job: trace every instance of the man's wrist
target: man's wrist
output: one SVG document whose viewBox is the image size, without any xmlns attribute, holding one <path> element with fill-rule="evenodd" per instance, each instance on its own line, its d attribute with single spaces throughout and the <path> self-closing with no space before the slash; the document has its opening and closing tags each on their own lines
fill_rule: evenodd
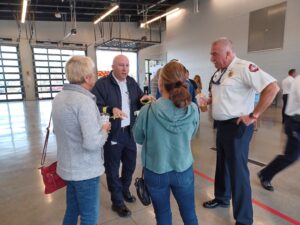
<svg viewBox="0 0 300 225">
<path fill-rule="evenodd" d="M 257 120 L 258 118 L 258 116 L 252 112 L 249 114 L 249 118 Z"/>
</svg>

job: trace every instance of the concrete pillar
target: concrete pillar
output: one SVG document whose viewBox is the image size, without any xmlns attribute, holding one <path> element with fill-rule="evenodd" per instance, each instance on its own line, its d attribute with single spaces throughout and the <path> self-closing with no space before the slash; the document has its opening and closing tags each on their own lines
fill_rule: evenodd
<svg viewBox="0 0 300 225">
<path fill-rule="evenodd" d="M 32 56 L 33 58 L 32 50 L 31 48 L 28 40 L 24 38 L 21 38 L 19 44 L 20 53 L 20 57 L 22 72 L 21 76 L 22 76 L 24 84 L 25 92 L 25 100 L 36 100 L 35 91 L 35 90 L 34 74 Z"/>
</svg>

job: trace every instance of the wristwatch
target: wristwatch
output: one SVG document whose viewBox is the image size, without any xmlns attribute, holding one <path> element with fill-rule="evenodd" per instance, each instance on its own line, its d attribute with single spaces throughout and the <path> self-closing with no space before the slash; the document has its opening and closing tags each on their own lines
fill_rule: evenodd
<svg viewBox="0 0 300 225">
<path fill-rule="evenodd" d="M 257 120 L 259 118 L 253 114 L 253 113 L 252 111 L 249 115 L 249 118 Z"/>
</svg>

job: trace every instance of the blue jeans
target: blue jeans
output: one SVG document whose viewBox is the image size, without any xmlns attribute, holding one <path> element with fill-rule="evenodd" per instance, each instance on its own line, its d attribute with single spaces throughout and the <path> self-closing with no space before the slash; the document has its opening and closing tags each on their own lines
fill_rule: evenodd
<svg viewBox="0 0 300 225">
<path fill-rule="evenodd" d="M 63 222 L 63 225 L 77 225 L 78 216 L 80 216 L 80 225 L 97 225 L 99 216 L 99 177 L 90 179 L 81 181 L 67 181 L 67 185 L 66 202 L 67 206 Z"/>
<path fill-rule="evenodd" d="M 195 212 L 194 189 L 194 175 L 192 167 L 183 172 L 179 172 L 173 171 L 162 174 L 157 174 L 145 168 L 144 171 L 144 178 L 151 198 L 155 213 L 157 222 L 157 225 L 172 225 L 172 214 L 170 204 L 170 190 L 171 190 L 178 204 L 181 216 L 185 225 L 198 225 L 197 217 Z"/>
</svg>

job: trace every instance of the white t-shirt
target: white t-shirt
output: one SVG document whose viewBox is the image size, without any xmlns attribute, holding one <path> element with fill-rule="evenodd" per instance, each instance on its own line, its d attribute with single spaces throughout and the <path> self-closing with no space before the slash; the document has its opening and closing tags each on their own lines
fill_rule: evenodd
<svg viewBox="0 0 300 225">
<path fill-rule="evenodd" d="M 260 92 L 269 84 L 276 81 L 273 77 L 259 68 L 254 64 L 248 61 L 243 60 L 235 57 L 225 72 L 218 71 L 213 75 L 211 93 L 212 91 L 212 112 L 214 120 L 226 120 L 242 116 L 243 115 L 247 115 L 253 112 L 255 99 L 255 94 Z"/>
<path fill-rule="evenodd" d="M 121 107 L 122 112 L 126 113 L 127 114 L 127 118 L 122 119 L 121 122 L 121 127 L 125 127 L 129 125 L 130 125 L 130 103 L 129 94 L 127 86 L 127 83 L 126 78 L 124 81 L 120 81 L 113 75 L 114 79 L 115 79 L 119 86 L 121 93 L 121 101 L 122 109 Z"/>
<path fill-rule="evenodd" d="M 292 82 L 293 84 L 294 78 L 291 76 L 289 76 L 285 78 L 282 82 L 282 86 L 283 94 L 289 94 L 291 90 Z"/>
<path fill-rule="evenodd" d="M 300 115 L 300 77 L 299 75 L 294 78 L 291 88 L 291 90 L 289 94 L 288 100 L 286 108 L 285 113 L 286 114 L 290 116 L 296 115 L 296 114 Z"/>
</svg>

